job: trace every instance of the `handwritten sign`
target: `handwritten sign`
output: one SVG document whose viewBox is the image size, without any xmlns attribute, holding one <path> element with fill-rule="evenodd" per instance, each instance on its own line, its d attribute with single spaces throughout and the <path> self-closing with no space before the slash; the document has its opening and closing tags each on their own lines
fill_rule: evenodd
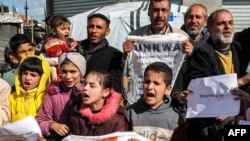
<svg viewBox="0 0 250 141">
<path fill-rule="evenodd" d="M 238 101 L 234 100 L 234 96 L 230 93 L 230 89 L 232 89 L 238 87 L 237 82 L 237 78 L 236 74 L 228 74 L 226 75 L 221 75 L 209 77 L 195 79 L 191 80 L 190 85 L 189 83 L 188 89 L 192 90 L 193 92 L 188 96 L 187 111 L 186 118 L 208 117 L 227 116 L 234 116 L 238 114 L 240 109 L 240 101 Z"/>
</svg>

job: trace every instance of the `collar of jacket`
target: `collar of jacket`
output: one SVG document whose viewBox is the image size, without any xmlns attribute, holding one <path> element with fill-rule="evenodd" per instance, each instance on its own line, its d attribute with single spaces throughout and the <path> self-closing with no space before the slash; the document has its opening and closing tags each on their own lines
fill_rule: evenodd
<svg viewBox="0 0 250 141">
<path fill-rule="evenodd" d="M 103 42 L 94 49 L 90 51 L 88 51 L 89 45 L 89 41 L 87 40 L 82 41 L 82 44 L 81 44 L 83 51 L 83 55 L 90 54 L 92 54 L 97 51 L 107 46 L 108 46 L 108 42 L 105 38 L 105 40 L 103 40 Z"/>
<path fill-rule="evenodd" d="M 25 90 L 22 88 L 20 88 L 21 93 L 21 97 L 22 96 L 26 98 L 34 98 L 37 90 L 37 86 L 36 88 L 29 90 Z"/>
<path fill-rule="evenodd" d="M 110 95 L 106 100 L 106 102 L 102 109 L 97 113 L 92 113 L 90 106 L 86 105 L 83 104 L 79 111 L 80 114 L 84 117 L 88 118 L 90 123 L 93 124 L 100 124 L 106 121 L 112 117 L 117 111 L 119 107 L 119 104 L 121 100 L 121 94 L 118 93 L 112 90 Z"/>
</svg>

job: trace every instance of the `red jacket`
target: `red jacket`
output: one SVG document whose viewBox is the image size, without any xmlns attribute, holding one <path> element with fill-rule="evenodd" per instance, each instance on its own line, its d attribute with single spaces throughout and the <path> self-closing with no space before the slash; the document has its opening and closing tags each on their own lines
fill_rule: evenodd
<svg viewBox="0 0 250 141">
<path fill-rule="evenodd" d="M 112 91 L 111 95 L 107 99 L 106 103 L 100 112 L 96 113 L 92 113 L 92 112 L 89 107 L 85 106 L 85 105 L 80 108 L 80 110 L 78 109 L 78 105 L 73 106 L 73 108 L 72 113 L 71 113 L 69 118 L 70 118 L 68 125 L 71 133 L 76 135 L 91 136 L 97 136 L 112 133 L 118 131 L 128 131 L 129 129 L 128 123 L 125 117 L 125 108 L 119 106 L 119 103 L 121 99 L 121 94 L 118 93 L 114 91 Z"/>
</svg>

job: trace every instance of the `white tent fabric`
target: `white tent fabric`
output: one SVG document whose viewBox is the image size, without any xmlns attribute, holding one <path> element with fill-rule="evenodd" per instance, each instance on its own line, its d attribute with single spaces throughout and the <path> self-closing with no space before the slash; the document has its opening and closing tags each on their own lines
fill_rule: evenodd
<svg viewBox="0 0 250 141">
<path fill-rule="evenodd" d="M 111 22 L 110 25 L 111 32 L 110 33 L 107 37 L 107 41 L 108 40 L 110 45 L 122 51 L 122 44 L 125 40 L 131 30 L 134 30 L 140 27 L 145 25 L 150 24 L 150 20 L 148 16 L 147 10 L 148 10 L 149 1 L 142 1 L 140 2 L 134 2 L 122 3 L 114 4 L 109 6 L 101 7 L 82 13 L 68 18 L 71 22 L 71 37 L 75 39 L 76 40 L 82 40 L 86 38 L 87 38 L 87 16 L 93 13 L 99 13 L 103 14 L 109 18 Z M 172 3 L 171 8 L 171 16 L 169 19 L 169 23 L 173 26 L 177 28 L 180 28 L 183 23 L 184 16 L 183 13 L 185 13 L 187 8 L 186 6 L 177 5 Z"/>
<path fill-rule="evenodd" d="M 18 17 L 4 16 L 0 15 L 0 23 L 21 23 L 24 21 L 18 18 Z"/>
</svg>

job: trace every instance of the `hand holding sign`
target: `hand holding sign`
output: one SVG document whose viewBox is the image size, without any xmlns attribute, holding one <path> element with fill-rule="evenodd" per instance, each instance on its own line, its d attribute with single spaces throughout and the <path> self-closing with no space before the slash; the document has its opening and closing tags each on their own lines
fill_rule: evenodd
<svg viewBox="0 0 250 141">
<path fill-rule="evenodd" d="M 194 79 L 189 83 L 188 89 L 192 90 L 193 92 L 194 93 L 188 96 L 187 113 L 186 117 L 188 118 L 205 117 L 217 117 L 221 116 L 220 120 L 224 120 L 223 116 L 234 116 L 238 114 L 239 113 L 240 105 L 240 101 L 235 101 L 234 96 L 230 93 L 230 89 L 238 87 L 237 86 L 237 78 L 236 74 L 228 74 L 226 75 L 221 75 L 209 77 Z"/>
<path fill-rule="evenodd" d="M 186 40 L 182 41 L 181 43 L 183 47 L 183 53 L 188 54 L 186 55 L 191 56 L 193 52 L 194 47 L 190 41 Z"/>
<path fill-rule="evenodd" d="M 125 56 L 127 56 L 133 49 L 133 45 L 134 47 L 135 40 L 125 40 L 127 41 L 123 42 L 123 51 Z"/>
</svg>

